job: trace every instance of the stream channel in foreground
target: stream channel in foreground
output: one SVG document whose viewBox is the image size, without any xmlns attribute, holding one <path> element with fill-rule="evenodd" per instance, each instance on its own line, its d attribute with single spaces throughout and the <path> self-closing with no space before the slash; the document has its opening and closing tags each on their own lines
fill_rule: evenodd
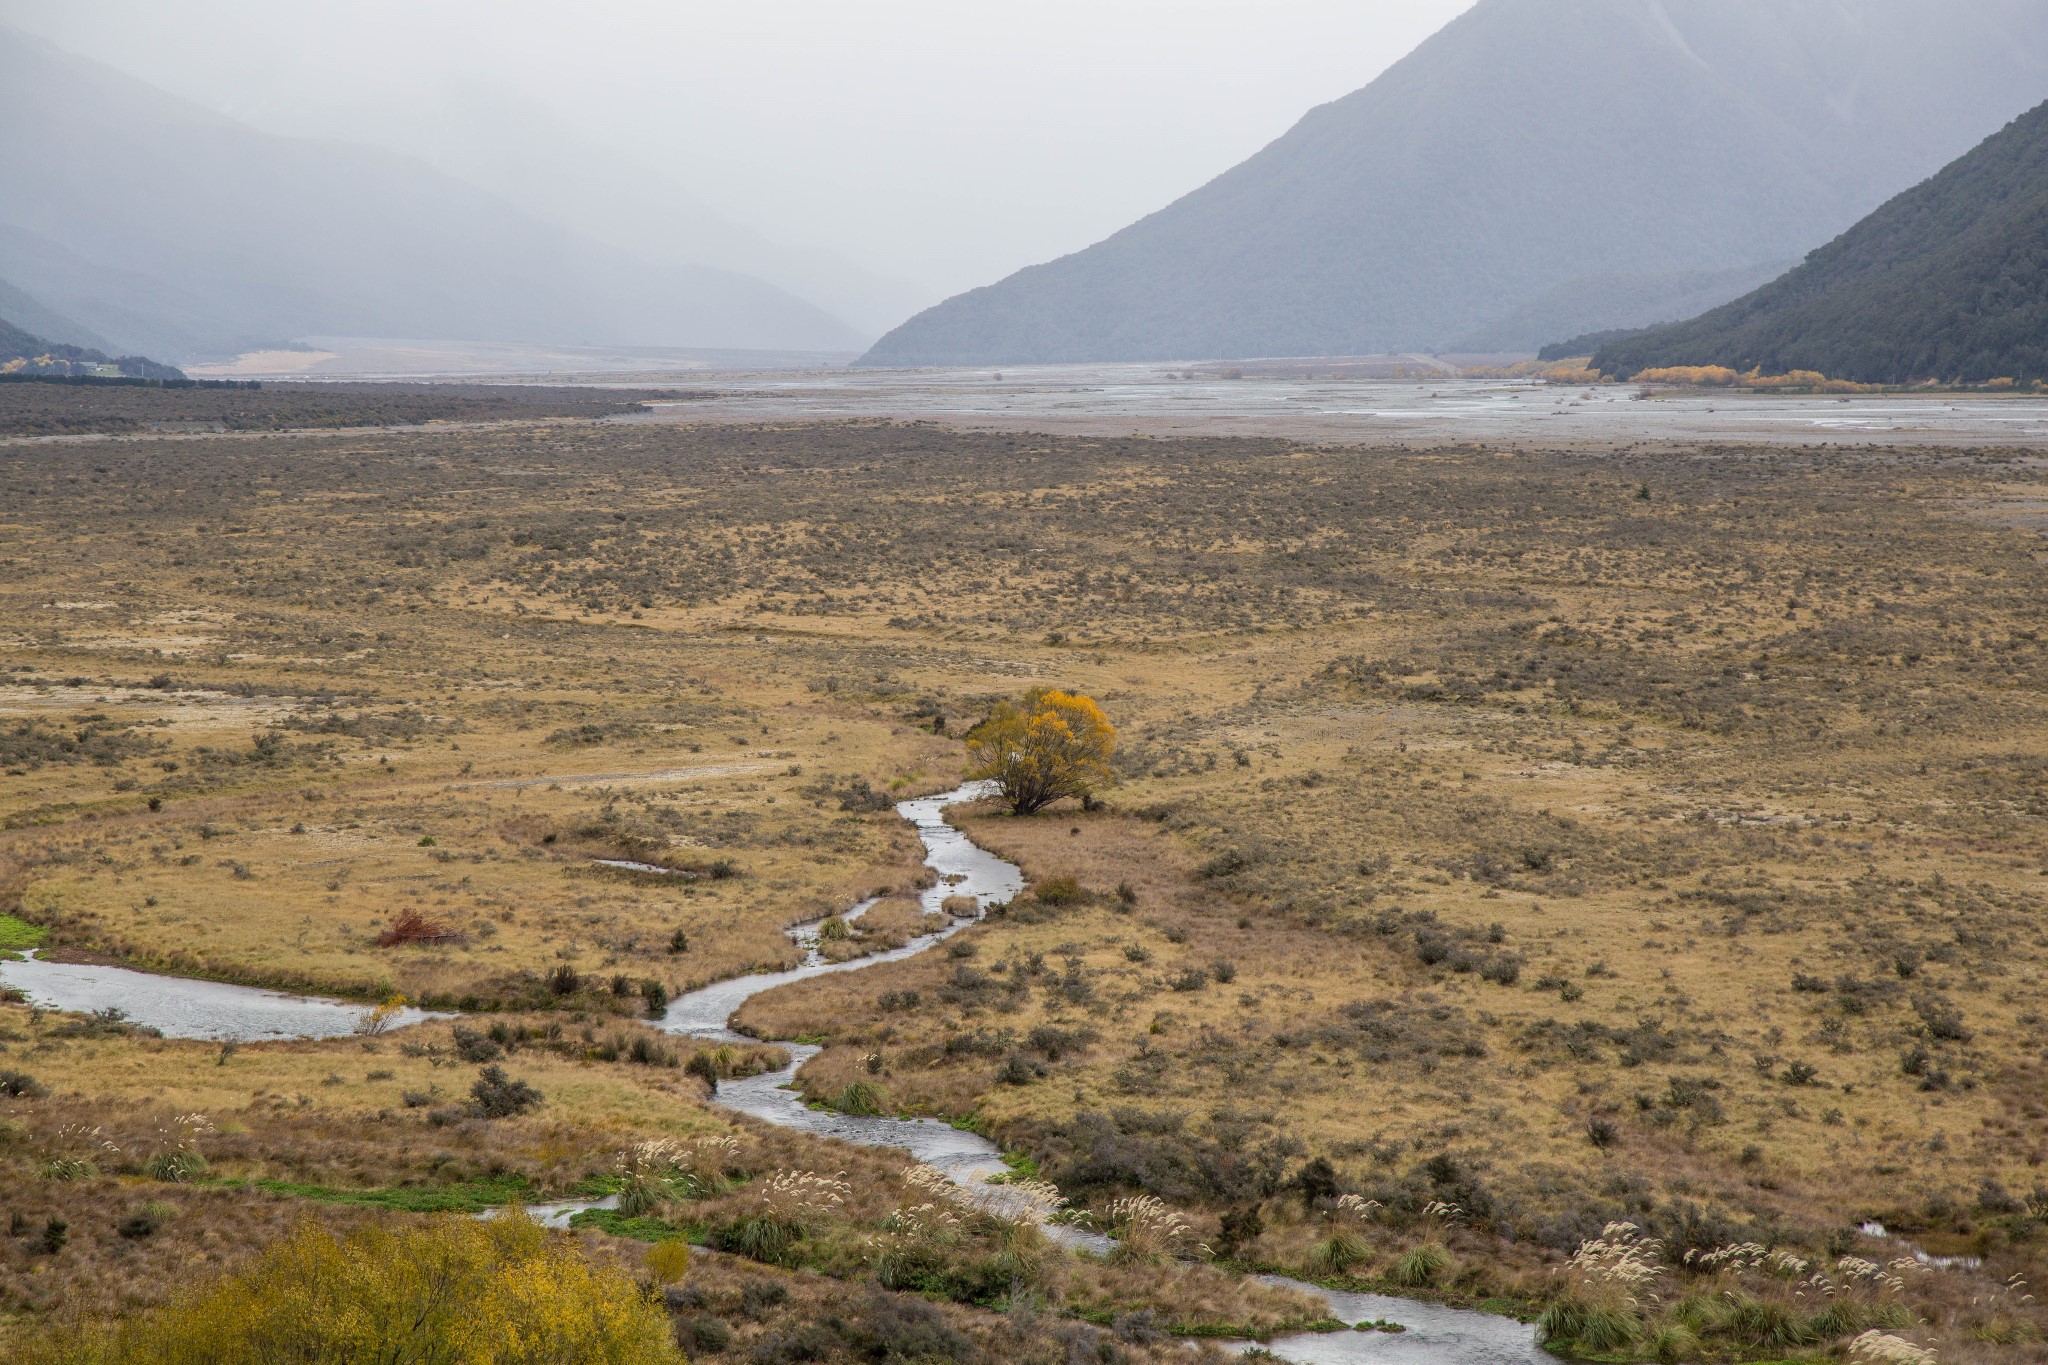
<svg viewBox="0 0 2048 1365">
<path fill-rule="evenodd" d="M 120 1010 L 126 1020 L 172 1037 L 249 1040 L 337 1037 L 351 1033 L 368 1009 L 360 1005 L 114 968 L 43 962 L 33 958 L 0 962 L 0 985 L 19 989 L 40 1007 L 71 1011 Z M 1275 1355 L 1302 1365 L 1352 1365 L 1359 1361 L 1417 1365 L 1555 1365 L 1536 1344 L 1532 1328 L 1511 1319 L 1414 1300 L 1336 1291 L 1277 1276 L 1266 1281 L 1324 1300 L 1332 1317 L 1350 1323 L 1390 1320 L 1404 1325 L 1404 1333 L 1342 1331 L 1277 1338 L 1266 1345 Z M 793 1060 L 782 1070 L 718 1084 L 715 1103 L 770 1124 L 862 1145 L 900 1149 L 945 1173 L 971 1195 L 987 1188 L 987 1177 L 1008 1171 L 994 1142 L 936 1120 L 854 1116 L 810 1109 L 792 1087 L 797 1070 L 820 1049 L 786 1044 Z M 922 897 L 927 912 L 939 912 L 948 897 L 972 896 L 979 909 L 1014 898 L 1025 886 L 1020 869 L 976 845 L 944 819 L 945 807 L 991 794 L 986 784 L 970 784 L 945 794 L 900 802 L 896 811 L 915 826 L 937 880 Z M 932 948 L 976 920 L 956 917 L 947 926 L 897 949 L 839 963 L 826 962 L 817 954 L 815 925 L 792 933 L 809 951 L 809 961 L 793 970 L 725 980 L 675 999 L 659 1026 L 670 1033 L 713 1041 L 756 1042 L 730 1030 L 729 1019 L 750 997 L 786 984 L 903 959 Z M 1053 1225 L 1047 1234 L 1076 1250 L 1102 1251 L 1108 1239 Z M 530 1211 L 556 1227 L 593 1203 L 577 1202 L 538 1206 Z M 433 1017 L 409 1009 L 393 1027 Z M 873 902 L 846 911 L 844 919 L 857 919 Z"/>
</svg>

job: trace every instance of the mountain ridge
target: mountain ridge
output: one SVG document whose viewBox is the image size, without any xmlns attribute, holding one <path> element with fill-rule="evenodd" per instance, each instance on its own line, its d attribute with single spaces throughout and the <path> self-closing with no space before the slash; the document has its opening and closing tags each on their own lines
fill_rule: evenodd
<svg viewBox="0 0 2048 1365">
<path fill-rule="evenodd" d="M 1559 334 L 1615 326 L 1596 281 L 1618 275 L 1648 282 L 1634 321 L 1685 316 L 1689 280 L 1717 271 L 1753 279 L 1834 234 L 2022 109 L 2048 81 L 2048 13 L 2014 0 L 1981 0 L 1966 17 L 1929 34 L 1912 0 L 1742 0 L 1683 13 L 1633 0 L 1483 0 L 1361 90 L 1310 110 L 1292 129 L 1245 162 L 1097 244 L 939 304 L 886 335 L 860 362 L 871 365 L 1212 358 L 1447 350 L 1473 338 L 1532 351 Z M 1582 304 L 1568 298 L 1518 335 L 1499 335 L 1498 324 L 1577 279 L 1595 282 Z"/>
<path fill-rule="evenodd" d="M 0 230 L 11 238 L 6 280 L 43 307 L 119 344 L 184 358 L 229 354 L 310 334 L 414 336 L 471 340 L 843 350 L 858 347 L 860 333 L 808 303 L 751 277 L 703 267 L 654 266 L 531 215 L 415 160 L 345 143 L 269 135 L 5 26 L 0 26 L 0 119 L 38 134 L 0 141 Z"/>
<path fill-rule="evenodd" d="M 1711 366 L 1773 375 L 1807 370 L 1835 379 L 1897 385 L 1930 380 L 1969 383 L 2048 379 L 2048 102 L 2022 116 L 1931 178 L 1894 198 L 1783 276 L 1746 296 L 1685 322 L 1610 340 L 1595 353 L 1593 367 L 1622 378 L 1652 368 Z"/>
</svg>

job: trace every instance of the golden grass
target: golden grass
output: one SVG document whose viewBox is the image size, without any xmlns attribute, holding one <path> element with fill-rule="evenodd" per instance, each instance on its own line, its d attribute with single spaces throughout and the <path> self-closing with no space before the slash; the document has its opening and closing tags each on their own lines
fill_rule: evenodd
<svg viewBox="0 0 2048 1365">
<path fill-rule="evenodd" d="M 1038 879 L 1071 876 L 1093 894 L 1081 905 L 1020 904 L 934 955 L 761 998 L 744 1016 L 762 1034 L 833 1038 L 803 1080 L 820 1097 L 870 1073 L 895 1107 L 967 1115 L 1070 1173 L 1103 1143 L 1124 1174 L 1082 1192 L 1105 1197 L 1156 1155 L 1169 1198 L 1207 1218 L 1257 1204 L 1268 1229 L 1245 1254 L 1298 1265 L 1325 1229 L 1288 1186 L 1311 1155 L 1406 1211 L 1437 1195 L 1484 1201 L 1486 1232 L 1454 1235 L 1459 1264 L 1532 1275 L 1617 1214 L 1820 1241 L 1867 1215 L 2003 1273 L 2038 1265 L 2038 1219 L 2016 1209 L 2043 1179 L 2040 1019 L 2048 671 L 2037 618 L 2048 569 L 2031 529 L 1957 513 L 2040 498 L 2039 467 L 2016 455 L 1898 451 L 1321 451 L 1268 442 L 1091 441 L 858 426 L 699 430 L 558 427 L 106 447 L 76 469 L 0 460 L 18 494 L 0 545 L 12 574 L 0 608 L 16 674 L 0 678 L 0 724 L 98 730 L 106 761 L 24 761 L 0 786 L 0 849 L 18 868 L 20 914 L 53 927 L 58 948 L 264 980 L 601 1014 L 608 990 L 548 1001 L 552 968 L 685 985 L 794 960 L 783 926 L 919 880 L 914 843 L 885 803 L 958 778 L 958 734 L 996 698 L 1057 684 L 1099 699 L 1125 738 L 1108 810 L 966 823 Z M 229 1104 L 237 1067 L 157 1069 L 153 1045 L 114 1039 L 29 1068 L 66 1093 Z M 372 1085 L 326 1046 L 278 1050 L 270 1091 L 371 1114 L 426 1075 Z M 664 1080 L 561 1064 L 564 1101 L 627 1124 L 655 1121 Z M 453 945 L 378 950 L 373 934 L 408 909 L 463 933 Z M 839 953 L 899 942 L 920 926 L 899 893 Z M 591 867 L 608 855 L 741 875 L 679 882 Z M 1414 1239 L 1402 1223 L 1373 1245 L 1379 1267 Z"/>
</svg>

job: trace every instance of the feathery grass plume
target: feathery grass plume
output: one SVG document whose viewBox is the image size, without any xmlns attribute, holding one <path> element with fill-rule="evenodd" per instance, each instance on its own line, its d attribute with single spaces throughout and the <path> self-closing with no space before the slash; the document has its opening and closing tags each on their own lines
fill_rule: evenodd
<svg viewBox="0 0 2048 1365">
<path fill-rule="evenodd" d="M 677 1148 L 674 1155 L 675 1167 L 699 1196 L 707 1196 L 724 1191 L 739 1166 L 741 1143 L 730 1134 L 709 1134 L 700 1136 Z"/>
<path fill-rule="evenodd" d="M 1874 1330 L 1863 1333 L 1850 1343 L 1847 1358 L 1853 1365 L 1937 1365 L 1937 1356 L 1933 1350 L 1917 1346 L 1902 1338 Z"/>
<path fill-rule="evenodd" d="M 72 1122 L 61 1127 L 48 1143 L 42 1174 L 46 1179 L 67 1182 L 95 1178 L 103 1165 L 118 1161 L 122 1153 L 120 1148 L 97 1127 Z"/>
<path fill-rule="evenodd" d="M 754 1185 L 751 1210 L 713 1230 L 712 1241 L 716 1248 L 772 1264 L 789 1265 L 797 1247 L 848 1200 L 852 1190 L 844 1179 L 785 1169 Z"/>
<path fill-rule="evenodd" d="M 627 1217 L 646 1217 L 666 1211 L 675 1201 L 676 1195 L 672 1182 L 680 1173 L 679 1158 L 683 1148 L 672 1139 L 660 1138 L 639 1142 L 621 1154 L 618 1164 L 620 1181 L 618 1209 Z"/>
<path fill-rule="evenodd" d="M 962 1200 L 964 1193 L 954 1181 L 942 1171 L 927 1164 L 918 1164 L 905 1171 L 904 1182 L 925 1196 L 928 1201 L 939 1203 L 956 1203 Z"/>
<path fill-rule="evenodd" d="M 1208 1249 L 1198 1242 L 1186 1218 L 1152 1195 L 1137 1195 L 1118 1199 L 1109 1206 L 1103 1221 L 1118 1244 L 1111 1259 L 1119 1263 L 1153 1263 L 1170 1259 L 1187 1259 L 1206 1254 Z"/>
<path fill-rule="evenodd" d="M 1426 1225 L 1425 1242 L 1399 1256 L 1387 1272 L 1389 1281 L 1403 1287 L 1419 1288 L 1434 1285 L 1453 1264 L 1451 1255 L 1441 1240 L 1442 1234 L 1462 1221 L 1465 1213 L 1460 1206 L 1433 1199 L 1422 1208 L 1421 1215 Z"/>
<path fill-rule="evenodd" d="M 1684 1265 L 1702 1275 L 1716 1275 L 1724 1273 L 1738 1273 L 1760 1266 L 1770 1254 L 1769 1249 L 1754 1241 L 1725 1245 L 1709 1252 L 1687 1251 L 1682 1259 Z"/>
<path fill-rule="evenodd" d="M 1355 1194 L 1344 1194 L 1337 1199 L 1330 1215 L 1330 1230 L 1310 1250 L 1306 1263 L 1312 1274 L 1324 1277 L 1342 1276 L 1371 1258 L 1371 1247 L 1361 1233 L 1381 1207 L 1380 1203 Z"/>
<path fill-rule="evenodd" d="M 1663 1245 L 1657 1239 L 1645 1237 L 1635 1224 L 1624 1222 L 1608 1223 L 1600 1237 L 1582 1242 L 1569 1264 L 1570 1290 L 1546 1311 L 1540 1322 L 1545 1340 L 1571 1341 L 1598 1352 L 1614 1352 L 1635 1343 L 1646 1329 L 1640 1311 L 1643 1298 L 1664 1270 L 1660 1260 Z"/>
<path fill-rule="evenodd" d="M 1012 1179 L 1001 1185 L 990 1186 L 976 1192 L 976 1202 L 998 1220 L 1014 1225 L 1037 1227 L 1053 1221 L 1066 1206 L 1066 1199 L 1056 1186 L 1046 1181 Z"/>
<path fill-rule="evenodd" d="M 946 1266 L 952 1249 L 962 1238 L 962 1218 L 951 1202 L 925 1202 L 897 1209 L 884 1221 L 882 1236 L 868 1239 L 878 1283 L 889 1289 L 915 1289 Z"/>
<path fill-rule="evenodd" d="M 198 1145 L 201 1138 L 215 1130 L 207 1115 L 195 1112 L 178 1115 L 168 1124 L 160 1125 L 156 1131 L 156 1150 L 145 1160 L 144 1169 L 149 1178 L 172 1183 L 187 1183 L 205 1176 L 209 1166 Z"/>
<path fill-rule="evenodd" d="M 831 1177 L 813 1172 L 785 1170 L 778 1171 L 756 1187 L 756 1200 L 764 1212 L 803 1221 L 809 1225 L 838 1210 L 851 1195 L 851 1188 L 843 1176 Z"/>
</svg>

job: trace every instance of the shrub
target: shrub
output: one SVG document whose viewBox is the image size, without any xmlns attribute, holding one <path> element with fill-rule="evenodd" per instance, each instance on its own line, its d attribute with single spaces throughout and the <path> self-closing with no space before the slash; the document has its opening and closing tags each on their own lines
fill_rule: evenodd
<svg viewBox="0 0 2048 1365">
<path fill-rule="evenodd" d="M 10 1070 L 0 1070 L 0 1095 L 18 1098 L 39 1098 L 48 1094 L 47 1090 L 32 1077 L 24 1073 Z"/>
<path fill-rule="evenodd" d="M 806 1236 L 804 1227 L 795 1220 L 762 1213 L 744 1216 L 719 1225 L 712 1230 L 709 1240 L 716 1249 L 771 1265 L 785 1265 L 790 1263 L 794 1249 Z"/>
<path fill-rule="evenodd" d="M 45 1253 L 53 1256 L 59 1254 L 67 1243 L 69 1234 L 69 1223 L 61 1217 L 52 1217 L 46 1222 L 41 1239 L 41 1247 Z"/>
<path fill-rule="evenodd" d="M 860 1116 L 880 1115 L 886 1112 L 886 1095 L 882 1088 L 874 1082 L 866 1080 L 857 1080 L 849 1083 L 839 1091 L 832 1102 L 832 1107 L 846 1114 Z"/>
<path fill-rule="evenodd" d="M 687 931 L 681 927 L 677 927 L 672 932 L 667 945 L 667 950 L 670 954 L 679 955 L 689 952 L 689 943 Z"/>
<path fill-rule="evenodd" d="M 1501 986 L 1513 986 L 1518 982 L 1523 965 L 1521 957 L 1510 954 L 1503 954 L 1487 959 L 1480 969 L 1480 975 L 1485 979 Z"/>
<path fill-rule="evenodd" d="M 1070 876 L 1061 876 L 1046 879 L 1036 884 L 1033 891 L 1034 897 L 1043 904 L 1064 907 L 1082 904 L 1087 898 L 1087 894 L 1080 886 L 1076 879 Z"/>
<path fill-rule="evenodd" d="M 1344 1228 L 1337 1228 L 1316 1242 L 1309 1253 L 1307 1264 L 1312 1274 L 1321 1277 L 1341 1276 L 1368 1260 L 1371 1254 L 1369 1244 L 1356 1233 Z"/>
<path fill-rule="evenodd" d="M 482 1068 L 471 1092 L 474 1112 L 487 1119 L 497 1119 L 521 1115 L 542 1104 L 545 1100 L 542 1092 L 525 1082 L 512 1080 L 499 1065 L 489 1065 Z"/>
<path fill-rule="evenodd" d="M 640 991 L 648 1017 L 658 1019 L 666 1013 L 670 1000 L 668 989 L 663 983 L 653 979 L 646 979 L 641 982 Z"/>
<path fill-rule="evenodd" d="M 146 1239 L 159 1230 L 165 1218 L 165 1206 L 152 1203 L 121 1221 L 116 1228 L 118 1235 L 125 1239 L 134 1240 Z"/>
<path fill-rule="evenodd" d="M 576 993 L 580 988 L 582 983 L 579 974 L 570 965 L 564 964 L 552 969 L 547 978 L 548 989 L 556 996 L 566 996 Z"/>
<path fill-rule="evenodd" d="M 1218 1255 L 1225 1258 L 1234 1258 L 1240 1250 L 1257 1240 L 1265 1231 L 1263 1217 L 1257 1204 L 1245 1208 L 1227 1210 L 1220 1216 L 1218 1233 L 1215 1246 Z"/>
<path fill-rule="evenodd" d="M 491 1062 L 504 1055 L 504 1048 L 481 1032 L 458 1024 L 453 1031 L 453 1043 L 458 1057 L 465 1062 L 480 1064 Z"/>
<path fill-rule="evenodd" d="M 571 1240 L 553 1236 L 529 1220 L 515 1217 L 489 1220 L 447 1219 L 422 1227 L 372 1226 L 341 1239 L 309 1221 L 243 1271 L 188 1293 L 163 1310 L 124 1323 L 115 1336 L 76 1359 L 130 1365 L 170 1365 L 199 1360 L 235 1365 L 282 1360 L 602 1360 L 615 1365 L 681 1365 L 665 1317 L 621 1272 L 586 1261 Z"/>
<path fill-rule="evenodd" d="M 731 1329 L 720 1318 L 707 1315 L 696 1315 L 677 1322 L 676 1336 L 677 1344 L 687 1352 L 703 1354 L 719 1354 L 730 1348 L 732 1341 Z"/>
<path fill-rule="evenodd" d="M 688 1243 L 678 1238 L 670 1238 L 656 1243 L 646 1254 L 645 1262 L 650 1276 L 658 1285 L 669 1285 L 683 1279 L 691 1265 L 691 1250 Z"/>
<path fill-rule="evenodd" d="M 416 910 L 408 910 L 401 913 L 376 939 L 377 946 L 388 947 L 416 943 L 438 943 L 456 940 L 461 936 L 445 925 L 429 919 Z"/>
<path fill-rule="evenodd" d="M 1931 993 L 1914 998 L 1914 1008 L 1922 1020 L 1930 1037 L 1944 1041 L 1969 1042 L 1974 1034 L 1966 1027 L 1962 1014 L 1951 1002 Z"/>
</svg>

